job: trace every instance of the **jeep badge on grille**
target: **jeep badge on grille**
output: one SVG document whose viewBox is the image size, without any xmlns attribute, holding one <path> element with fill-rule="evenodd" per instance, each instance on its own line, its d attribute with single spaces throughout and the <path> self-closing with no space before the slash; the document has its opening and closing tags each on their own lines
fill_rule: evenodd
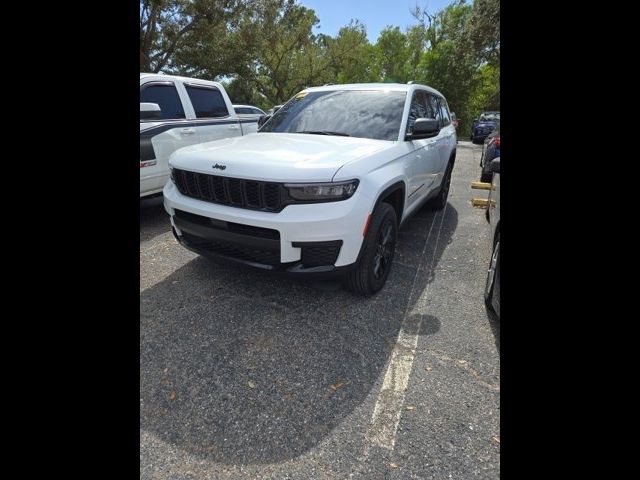
<svg viewBox="0 0 640 480">
<path fill-rule="evenodd" d="M 226 168 L 226 166 L 224 165 L 220 165 L 216 163 L 212 168 L 216 169 L 225 170 Z"/>
</svg>

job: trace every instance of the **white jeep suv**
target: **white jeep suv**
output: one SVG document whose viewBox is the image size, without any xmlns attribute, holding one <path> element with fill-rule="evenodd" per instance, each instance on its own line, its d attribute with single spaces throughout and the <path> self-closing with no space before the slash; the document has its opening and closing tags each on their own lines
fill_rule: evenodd
<svg viewBox="0 0 640 480">
<path fill-rule="evenodd" d="M 293 97 L 255 133 L 181 148 L 170 157 L 171 179 L 164 188 L 164 205 L 171 218 L 174 233 L 179 242 L 187 248 L 205 256 L 222 257 L 264 269 L 309 275 L 344 274 L 346 287 L 361 294 L 373 294 L 383 287 L 392 264 L 399 225 L 426 203 L 437 209 L 445 207 L 456 151 L 456 134 L 445 97 L 433 88 L 416 84 L 351 84 L 308 88 Z"/>
</svg>

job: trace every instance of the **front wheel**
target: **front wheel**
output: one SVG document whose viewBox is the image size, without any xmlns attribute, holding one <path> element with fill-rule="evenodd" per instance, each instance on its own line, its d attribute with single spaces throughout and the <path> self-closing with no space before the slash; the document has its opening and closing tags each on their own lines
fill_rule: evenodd
<svg viewBox="0 0 640 480">
<path fill-rule="evenodd" d="M 362 295 L 371 295 L 379 291 L 384 285 L 388 277 L 393 259 L 397 240 L 398 220 L 394 209 L 389 203 L 381 203 L 374 211 L 372 215 L 369 228 L 364 240 L 362 255 L 357 265 L 348 275 L 345 280 L 345 285 L 347 289 Z"/>
</svg>

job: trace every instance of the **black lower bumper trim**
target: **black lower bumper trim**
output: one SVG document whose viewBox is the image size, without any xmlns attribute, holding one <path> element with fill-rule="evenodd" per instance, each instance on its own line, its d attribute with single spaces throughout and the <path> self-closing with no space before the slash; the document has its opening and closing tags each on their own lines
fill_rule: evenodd
<svg viewBox="0 0 640 480">
<path fill-rule="evenodd" d="M 191 251 L 205 257 L 227 261 L 233 263 L 276 273 L 297 276 L 301 276 L 313 278 L 319 277 L 323 278 L 327 277 L 342 276 L 352 270 L 356 265 L 356 263 L 344 266 L 337 267 L 334 265 L 312 266 L 305 266 L 302 261 L 298 261 L 287 263 L 280 263 L 273 265 L 256 262 L 222 254 L 192 245 L 184 241 L 182 237 L 177 234 L 175 228 L 172 227 L 172 232 L 177 241 L 183 246 Z M 317 246 L 335 246 L 337 242 L 312 242 L 322 244 Z M 338 241 L 340 246 L 343 241 Z M 295 246 L 299 242 L 293 242 Z"/>
<path fill-rule="evenodd" d="M 230 242 L 249 247 L 262 248 L 279 251 L 281 242 L 277 239 L 270 239 L 252 236 L 225 230 L 204 226 L 194 222 L 175 216 L 174 221 L 177 227 L 181 230 L 203 239 L 210 240 Z"/>
</svg>

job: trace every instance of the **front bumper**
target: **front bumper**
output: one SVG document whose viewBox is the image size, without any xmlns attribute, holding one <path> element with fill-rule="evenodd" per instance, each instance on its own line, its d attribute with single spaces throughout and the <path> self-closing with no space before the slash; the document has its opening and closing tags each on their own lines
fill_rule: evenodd
<svg viewBox="0 0 640 480">
<path fill-rule="evenodd" d="M 289 205 L 277 213 L 250 210 L 207 202 L 182 195 L 170 180 L 163 191 L 165 209 L 170 216 L 176 238 L 187 248 L 205 256 L 223 257 L 267 270 L 309 274 L 339 272 L 353 266 L 358 259 L 363 240 L 363 228 L 375 202 L 358 190 L 349 200 L 328 203 Z M 326 259 L 324 265 L 318 258 Z"/>
</svg>

